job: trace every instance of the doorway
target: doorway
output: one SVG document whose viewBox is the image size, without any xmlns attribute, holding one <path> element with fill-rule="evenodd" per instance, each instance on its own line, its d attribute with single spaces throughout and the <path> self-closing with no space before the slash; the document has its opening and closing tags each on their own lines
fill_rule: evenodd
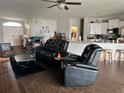
<svg viewBox="0 0 124 93">
<path fill-rule="evenodd" d="M 71 27 L 71 40 L 76 41 L 78 40 L 78 27 Z"/>
<path fill-rule="evenodd" d="M 12 25 L 12 22 L 5 22 L 7 23 L 3 23 L 3 37 L 4 43 L 11 43 L 12 46 L 20 46 L 21 44 L 21 42 L 23 34 L 23 28 L 21 24 L 19 25 Z M 4 25 L 8 23 L 11 23 L 7 25 Z M 15 23 L 15 22 L 14 21 L 14 23 Z M 19 24 L 19 23 L 18 22 L 18 24 Z M 10 24 L 11 24 L 11 25 L 10 26 Z"/>
</svg>

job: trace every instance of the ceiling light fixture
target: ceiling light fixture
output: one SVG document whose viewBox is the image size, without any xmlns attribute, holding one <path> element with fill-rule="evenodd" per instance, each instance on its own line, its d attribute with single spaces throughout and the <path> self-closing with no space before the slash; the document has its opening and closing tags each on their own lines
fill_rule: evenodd
<svg viewBox="0 0 124 93">
<path fill-rule="evenodd" d="M 62 3 L 58 5 L 59 10 L 60 9 L 64 9 L 65 5 L 66 4 Z"/>
<path fill-rule="evenodd" d="M 21 27 L 22 25 L 22 24 L 15 22 L 7 22 L 3 23 L 3 26 L 8 26 Z"/>
<path fill-rule="evenodd" d="M 51 8 L 56 6 L 60 9 L 70 10 L 69 9 L 67 5 L 81 5 L 81 2 L 66 2 L 66 0 L 59 0 L 55 1 L 51 0 L 42 0 L 42 1 L 54 3 L 54 4 L 48 7 L 49 8 Z"/>
</svg>

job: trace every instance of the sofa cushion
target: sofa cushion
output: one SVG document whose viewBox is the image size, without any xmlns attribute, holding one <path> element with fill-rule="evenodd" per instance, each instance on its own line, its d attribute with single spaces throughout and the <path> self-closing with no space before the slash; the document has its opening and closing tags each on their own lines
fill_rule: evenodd
<svg viewBox="0 0 124 93">
<path fill-rule="evenodd" d="M 44 46 L 37 49 L 38 54 L 37 52 L 37 54 L 40 56 L 43 56 L 40 58 L 44 57 L 53 59 L 57 53 L 58 53 L 62 54 L 60 55 L 63 56 L 67 55 L 67 51 L 66 53 L 68 45 L 68 41 L 62 40 L 48 39 L 44 45 Z"/>
</svg>

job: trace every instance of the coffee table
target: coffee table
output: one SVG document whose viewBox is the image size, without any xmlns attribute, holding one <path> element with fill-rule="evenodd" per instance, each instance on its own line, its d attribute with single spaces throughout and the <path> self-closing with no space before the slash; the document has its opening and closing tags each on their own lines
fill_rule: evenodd
<svg viewBox="0 0 124 93">
<path fill-rule="evenodd" d="M 34 61 L 32 56 L 30 55 L 32 54 L 21 54 L 19 55 L 15 55 L 15 57 L 14 57 L 17 63 L 20 62 L 25 62 Z"/>
<path fill-rule="evenodd" d="M 21 55 L 17 55 L 13 57 L 15 58 L 11 59 L 11 64 L 16 77 L 16 78 L 20 78 L 18 77 L 28 75 L 30 74 L 44 70 L 33 60 L 33 57 L 29 54 L 19 54 Z"/>
</svg>

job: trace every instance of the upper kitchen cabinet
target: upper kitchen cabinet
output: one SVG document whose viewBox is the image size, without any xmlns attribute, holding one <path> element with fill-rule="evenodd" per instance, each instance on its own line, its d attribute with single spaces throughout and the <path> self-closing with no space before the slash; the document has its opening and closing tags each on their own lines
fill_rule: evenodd
<svg viewBox="0 0 124 93">
<path fill-rule="evenodd" d="M 90 34 L 107 34 L 107 30 L 108 24 L 106 23 L 91 23 L 90 26 Z"/>
<path fill-rule="evenodd" d="M 101 33 L 102 28 L 102 24 L 100 23 L 91 23 L 90 26 L 90 34 L 101 34 L 102 32 Z"/>
<path fill-rule="evenodd" d="M 124 27 L 124 21 L 120 21 L 119 23 L 119 27 Z"/>
<path fill-rule="evenodd" d="M 108 24 L 108 28 L 111 29 L 120 27 L 119 26 L 119 19 L 111 19 L 113 20 L 109 20 Z"/>
<path fill-rule="evenodd" d="M 102 23 L 102 34 L 107 34 L 108 24 L 109 23 Z"/>
</svg>

